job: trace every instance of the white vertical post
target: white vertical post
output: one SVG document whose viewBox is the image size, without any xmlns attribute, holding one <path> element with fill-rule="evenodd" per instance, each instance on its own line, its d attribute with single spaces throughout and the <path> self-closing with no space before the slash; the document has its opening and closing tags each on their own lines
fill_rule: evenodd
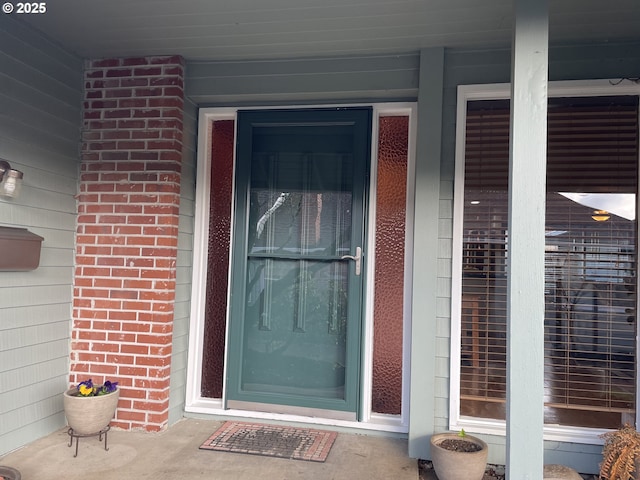
<svg viewBox="0 0 640 480">
<path fill-rule="evenodd" d="M 514 0 L 515 21 L 512 54 L 511 119 L 509 183 L 507 333 L 507 478 L 515 480 L 538 480 L 543 478 L 544 376 L 544 245 L 546 170 L 548 58 L 548 0 Z"/>
</svg>

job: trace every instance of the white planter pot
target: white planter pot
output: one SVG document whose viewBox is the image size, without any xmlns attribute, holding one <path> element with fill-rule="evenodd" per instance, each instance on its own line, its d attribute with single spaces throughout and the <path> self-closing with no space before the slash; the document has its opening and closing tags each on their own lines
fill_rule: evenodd
<svg viewBox="0 0 640 480">
<path fill-rule="evenodd" d="M 439 480 L 482 480 L 486 467 L 488 448 L 487 444 L 479 438 L 467 435 L 463 439 L 480 446 L 480 450 L 475 452 L 458 452 L 446 449 L 440 446 L 443 441 L 449 439 L 461 439 L 457 433 L 444 433 L 433 435 L 431 439 L 431 458 L 435 472 Z"/>
<path fill-rule="evenodd" d="M 5 466 L 0 466 L 0 478 L 4 478 L 8 480 L 21 480 L 21 475 L 19 471 L 13 468 Z"/>
<path fill-rule="evenodd" d="M 115 414 L 119 398 L 120 391 L 118 388 L 116 391 L 106 395 L 87 397 L 79 396 L 76 388 L 72 388 L 64 392 L 64 409 L 68 424 L 73 429 L 73 433 L 79 435 L 85 435 L 96 434 L 108 426 Z"/>
</svg>

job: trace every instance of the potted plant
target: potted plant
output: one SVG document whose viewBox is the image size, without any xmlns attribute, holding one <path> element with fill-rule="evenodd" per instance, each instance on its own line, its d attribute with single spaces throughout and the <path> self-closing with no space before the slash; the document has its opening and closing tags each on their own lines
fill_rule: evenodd
<svg viewBox="0 0 640 480">
<path fill-rule="evenodd" d="M 94 386 L 92 380 L 89 379 L 64 392 L 64 410 L 69 426 L 72 430 L 73 436 L 98 434 L 106 428 L 115 414 L 119 398 L 118 382 L 105 381 L 103 385 Z"/>
<path fill-rule="evenodd" d="M 0 466 L 0 480 L 4 479 L 5 480 L 21 480 L 21 475 L 19 471 L 13 468 L 6 466 Z"/>
<path fill-rule="evenodd" d="M 488 445 L 479 438 L 466 434 L 463 429 L 460 433 L 446 433 L 436 434 L 431 437 L 431 458 L 435 472 L 439 480 L 481 480 L 485 474 L 488 451 Z"/>
<path fill-rule="evenodd" d="M 605 440 L 603 448 L 603 460 L 600 466 L 600 478 L 604 480 L 637 480 L 640 461 L 640 435 L 633 426 L 627 424 L 617 430 L 606 433 L 600 436 Z"/>
</svg>

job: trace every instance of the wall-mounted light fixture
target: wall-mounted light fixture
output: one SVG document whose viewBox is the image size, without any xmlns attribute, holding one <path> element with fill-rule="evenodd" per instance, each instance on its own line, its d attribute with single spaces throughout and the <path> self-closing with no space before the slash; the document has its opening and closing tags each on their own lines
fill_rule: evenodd
<svg viewBox="0 0 640 480">
<path fill-rule="evenodd" d="M 23 176 L 23 172 L 11 168 L 10 164 L 7 161 L 0 159 L 0 196 L 16 198 L 19 195 L 21 188 Z"/>
</svg>

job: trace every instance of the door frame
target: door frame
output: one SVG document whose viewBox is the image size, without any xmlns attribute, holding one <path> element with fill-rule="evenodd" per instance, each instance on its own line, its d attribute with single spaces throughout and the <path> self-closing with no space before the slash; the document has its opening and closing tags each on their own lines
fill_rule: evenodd
<svg viewBox="0 0 640 480">
<path fill-rule="evenodd" d="M 413 102 L 390 102 L 381 103 L 249 106 L 236 107 L 204 108 L 199 109 L 194 230 L 192 283 L 185 407 L 187 413 L 206 414 L 292 421 L 404 433 L 408 431 L 409 419 L 411 336 L 411 308 L 415 179 L 415 161 L 417 126 L 417 104 Z M 207 250 L 209 229 L 209 209 L 211 165 L 210 160 L 211 145 L 210 126 L 212 122 L 222 120 L 235 120 L 237 129 L 237 114 L 238 110 L 277 109 L 321 109 L 335 107 L 373 107 L 372 121 L 370 177 L 367 219 L 366 244 L 362 247 L 368 252 L 366 275 L 364 282 L 362 352 L 361 370 L 360 421 L 328 419 L 286 414 L 280 414 L 228 409 L 226 403 L 226 381 L 223 387 L 223 396 L 219 400 L 201 396 L 201 382 L 205 311 Z M 383 415 L 371 411 L 371 399 L 373 352 L 373 312 L 375 257 L 375 230 L 378 136 L 378 120 L 380 116 L 400 116 L 409 116 L 409 147 L 408 152 L 405 255 L 402 411 L 401 415 Z M 228 320 L 225 345 L 228 346 L 229 328 Z M 229 298 L 227 304 L 227 321 L 229 316 Z M 235 214 L 235 205 L 232 205 L 232 218 Z M 235 233 L 231 231 L 231 246 Z M 234 169 L 236 153 L 234 144 Z M 232 279 L 230 268 L 228 282 Z"/>
</svg>

